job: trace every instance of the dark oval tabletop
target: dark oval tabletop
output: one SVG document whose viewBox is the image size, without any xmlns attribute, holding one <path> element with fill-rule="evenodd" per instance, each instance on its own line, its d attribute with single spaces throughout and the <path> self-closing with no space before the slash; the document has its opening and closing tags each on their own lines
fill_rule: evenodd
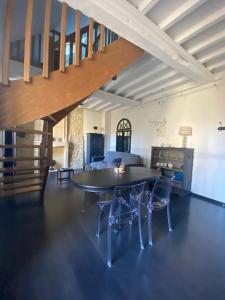
<svg viewBox="0 0 225 300">
<path fill-rule="evenodd" d="M 153 180 L 159 176 L 160 176 L 160 172 L 155 169 L 146 168 L 142 167 L 127 167 L 124 173 L 115 173 L 112 168 L 108 169 L 97 170 L 87 171 L 83 173 L 79 173 L 72 178 L 72 180 L 76 187 L 89 191 L 93 192 L 100 191 L 104 191 L 111 190 L 115 188 L 115 186 L 121 186 L 128 185 L 137 184 L 144 181 L 149 181 Z"/>
</svg>

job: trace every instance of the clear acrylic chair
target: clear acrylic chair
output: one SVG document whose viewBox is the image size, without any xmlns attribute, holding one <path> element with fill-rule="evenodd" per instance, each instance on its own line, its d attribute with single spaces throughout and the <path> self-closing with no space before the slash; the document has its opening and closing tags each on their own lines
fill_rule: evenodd
<svg viewBox="0 0 225 300">
<path fill-rule="evenodd" d="M 170 200 L 172 188 L 173 181 L 173 177 L 170 178 L 160 177 L 155 181 L 152 191 L 147 191 L 147 198 L 148 220 L 148 234 L 149 244 L 152 245 L 152 212 L 155 210 L 161 210 L 165 208 L 167 208 L 167 214 L 168 226 L 170 233 L 172 230 L 171 222 L 170 209 Z"/>
<path fill-rule="evenodd" d="M 100 235 L 100 230 L 101 220 L 105 211 L 107 207 L 109 208 L 108 223 L 108 259 L 107 261 L 108 267 L 111 267 L 111 251 L 112 227 L 115 226 L 120 229 L 123 223 L 129 223 L 131 226 L 134 218 L 138 217 L 139 235 L 140 245 L 141 249 L 144 249 L 143 238 L 142 240 L 141 217 L 141 210 L 143 198 L 144 196 L 145 182 L 130 186 L 119 186 L 115 187 L 113 195 L 112 200 L 106 201 L 97 201 L 97 230 L 96 234 L 98 238 Z"/>
</svg>

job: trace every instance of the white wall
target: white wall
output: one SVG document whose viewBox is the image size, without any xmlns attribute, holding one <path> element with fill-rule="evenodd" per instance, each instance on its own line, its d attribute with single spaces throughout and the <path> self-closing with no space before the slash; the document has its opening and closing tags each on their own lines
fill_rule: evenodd
<svg viewBox="0 0 225 300">
<path fill-rule="evenodd" d="M 178 134 L 178 130 L 180 126 L 185 125 L 192 126 L 193 130 L 193 135 L 189 140 L 189 147 L 193 147 L 195 151 L 192 186 L 192 192 L 220 201 L 225 203 L 225 142 L 225 131 L 221 132 L 217 131 L 218 123 L 221 121 L 225 123 L 225 81 L 216 87 L 205 88 L 182 96 L 181 95 L 166 99 L 160 103 L 147 104 L 128 111 L 116 111 L 111 113 L 111 140 L 109 148 L 115 150 L 116 142 L 116 128 L 120 119 L 126 117 L 131 121 L 132 127 L 132 131 L 131 152 L 139 154 L 143 157 L 147 166 L 150 165 L 151 146 L 169 145 L 181 147 L 182 139 Z M 157 131 L 158 123 L 164 119 L 166 120 L 166 125 Z"/>
</svg>

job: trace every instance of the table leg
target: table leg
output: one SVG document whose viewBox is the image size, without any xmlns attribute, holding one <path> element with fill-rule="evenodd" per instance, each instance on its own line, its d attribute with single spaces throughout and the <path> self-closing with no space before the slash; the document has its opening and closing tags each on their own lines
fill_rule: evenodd
<svg viewBox="0 0 225 300">
<path fill-rule="evenodd" d="M 85 190 L 84 195 L 83 203 L 81 211 L 83 213 L 85 213 L 86 209 L 87 200 L 88 196 L 88 192 L 87 193 Z"/>
</svg>

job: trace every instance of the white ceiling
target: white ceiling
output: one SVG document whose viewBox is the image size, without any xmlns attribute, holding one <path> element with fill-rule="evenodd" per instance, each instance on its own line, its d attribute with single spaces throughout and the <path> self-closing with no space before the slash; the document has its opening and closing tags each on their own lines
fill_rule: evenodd
<svg viewBox="0 0 225 300">
<path fill-rule="evenodd" d="M 115 31 L 123 37 L 140 46 L 141 41 L 139 37 L 136 33 L 139 29 L 135 28 L 133 36 L 130 36 L 127 29 L 127 35 L 120 26 L 118 21 L 116 26 L 112 23 L 120 17 L 121 17 L 124 9 L 123 17 L 125 17 L 125 8 L 129 14 L 128 19 L 123 21 L 133 25 L 134 21 L 132 17 L 136 20 L 136 27 L 138 24 L 141 31 L 146 30 L 143 26 L 149 24 L 149 28 L 157 34 L 151 38 L 158 37 L 165 51 L 164 56 L 169 55 L 171 49 L 177 53 L 177 57 L 171 57 L 172 60 L 166 59 L 160 53 L 154 52 L 154 48 L 142 47 L 146 52 L 143 58 L 142 58 L 117 76 L 117 80 L 108 82 L 102 89 L 109 94 L 109 98 L 113 94 L 123 97 L 123 104 L 119 105 L 123 108 L 125 104 L 124 100 L 128 98 L 128 106 L 130 107 L 129 100 L 136 101 L 135 105 L 143 101 L 151 101 L 198 85 L 201 83 L 211 82 L 217 79 L 225 76 L 225 0 L 130 0 L 120 0 L 114 1 L 106 0 L 101 3 L 101 10 L 97 0 L 86 0 L 84 5 L 81 0 L 68 0 L 69 4 L 76 8 L 82 9 L 85 14 L 94 18 Z M 110 108 L 110 102 L 100 96 L 86 100 L 85 107 L 89 107 L 89 100 L 91 109 L 100 110 L 105 110 Z M 149 32 L 145 31 L 145 38 L 148 39 Z M 106 17 L 103 15 L 104 9 Z M 167 44 L 165 47 L 165 40 Z M 190 68 L 190 75 L 188 72 Z"/>
</svg>

